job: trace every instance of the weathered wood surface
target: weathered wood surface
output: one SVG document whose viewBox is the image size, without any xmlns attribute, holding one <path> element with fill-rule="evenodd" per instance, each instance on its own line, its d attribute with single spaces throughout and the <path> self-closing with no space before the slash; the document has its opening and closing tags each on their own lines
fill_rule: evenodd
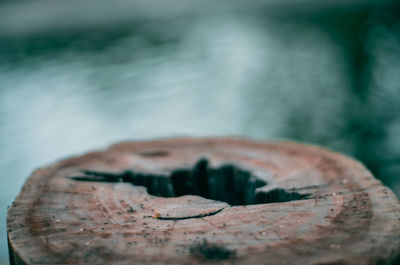
<svg viewBox="0 0 400 265">
<path fill-rule="evenodd" d="M 148 142 L 138 142 L 117 144 L 104 151 L 65 160 L 35 171 L 25 184 L 21 192 L 9 210 L 7 221 L 11 264 L 195 264 L 199 263 L 248 264 L 398 264 L 400 251 L 400 205 L 394 194 L 377 180 L 359 163 L 342 155 L 319 148 L 294 143 L 274 142 L 269 143 L 246 140 L 221 138 L 217 139 L 176 139 Z M 203 196 L 191 195 L 172 197 L 189 193 Z M 158 196 L 150 195 L 143 186 L 148 187 L 149 192 Z M 220 199 L 214 201 L 202 197 Z"/>
</svg>

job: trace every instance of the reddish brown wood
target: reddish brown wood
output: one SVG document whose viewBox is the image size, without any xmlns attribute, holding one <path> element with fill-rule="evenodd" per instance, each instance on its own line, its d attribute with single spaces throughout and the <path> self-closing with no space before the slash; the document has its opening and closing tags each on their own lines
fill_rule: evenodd
<svg viewBox="0 0 400 265">
<path fill-rule="evenodd" d="M 7 221 L 11 264 L 195 264 L 199 263 L 246 264 L 398 264 L 400 251 L 400 204 L 394 194 L 377 180 L 358 162 L 339 154 L 315 147 L 295 143 L 267 142 L 223 138 L 219 139 L 176 139 L 148 142 L 137 142 L 117 144 L 104 151 L 90 153 L 80 157 L 68 159 L 37 170 L 30 177 L 9 210 Z M 208 159 L 213 168 L 229 163 L 251 172 L 269 183 L 261 189 L 267 191 L 276 188 L 300 194 L 309 194 L 307 198 L 292 201 L 242 206 L 230 206 L 225 202 L 209 200 L 198 196 L 189 195 L 173 198 L 150 196 L 143 187 L 124 182 L 84 181 L 78 178 L 87 171 L 122 173 L 127 170 L 162 175 L 177 169 L 192 168 L 201 157 Z"/>
</svg>

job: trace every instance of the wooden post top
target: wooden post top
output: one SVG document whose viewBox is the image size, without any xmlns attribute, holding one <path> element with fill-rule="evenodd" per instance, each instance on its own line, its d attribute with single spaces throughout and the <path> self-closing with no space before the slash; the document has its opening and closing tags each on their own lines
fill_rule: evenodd
<svg viewBox="0 0 400 265">
<path fill-rule="evenodd" d="M 35 171 L 29 178 L 8 212 L 7 223 L 11 264 L 223 264 L 400 264 L 400 204 L 393 192 L 384 186 L 360 163 L 343 155 L 317 147 L 287 142 L 265 142 L 228 138 L 206 139 L 179 138 L 146 142 L 130 142 L 113 145 L 108 149 L 61 161 Z"/>
</svg>

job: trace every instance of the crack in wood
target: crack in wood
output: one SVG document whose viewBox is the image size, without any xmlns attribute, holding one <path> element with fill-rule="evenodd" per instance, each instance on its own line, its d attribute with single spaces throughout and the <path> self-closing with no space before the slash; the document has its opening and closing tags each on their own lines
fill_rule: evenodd
<svg viewBox="0 0 400 265">
<path fill-rule="evenodd" d="M 303 194 L 292 189 L 288 191 L 278 187 L 267 191 L 259 190 L 269 184 L 265 181 L 260 179 L 249 171 L 240 168 L 234 165 L 228 164 L 223 165 L 217 168 L 210 168 L 208 160 L 204 159 L 200 159 L 192 169 L 179 169 L 172 171 L 170 175 L 154 174 L 149 174 L 128 170 L 118 173 L 104 172 L 89 170 L 84 170 L 82 176 L 74 176 L 69 178 L 78 181 L 111 182 L 126 182 L 138 186 L 142 186 L 146 188 L 148 193 L 154 196 L 165 197 L 177 197 L 187 195 L 194 195 L 213 200 L 225 202 L 233 206 L 272 203 L 285 202 L 312 198 L 309 193 Z"/>
<path fill-rule="evenodd" d="M 221 208 L 219 209 L 208 213 L 193 215 L 189 216 L 173 217 L 164 217 L 162 216 L 152 217 L 159 220 L 182 220 L 196 218 L 202 218 L 215 215 L 223 211 L 226 208 Z"/>
</svg>

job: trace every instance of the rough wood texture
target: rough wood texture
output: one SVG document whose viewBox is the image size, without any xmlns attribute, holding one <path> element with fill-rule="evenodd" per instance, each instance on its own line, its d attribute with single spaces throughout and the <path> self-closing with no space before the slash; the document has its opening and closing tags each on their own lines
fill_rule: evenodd
<svg viewBox="0 0 400 265">
<path fill-rule="evenodd" d="M 240 264 L 399 264 L 400 244 L 400 205 L 394 194 L 377 180 L 359 163 L 342 155 L 319 148 L 293 143 L 273 142 L 269 143 L 237 139 L 176 139 L 148 142 L 138 142 L 117 144 L 102 152 L 95 152 L 79 157 L 65 160 L 35 171 L 25 184 L 21 192 L 9 210 L 7 222 L 11 264 L 195 264 L 199 263 Z"/>
</svg>

